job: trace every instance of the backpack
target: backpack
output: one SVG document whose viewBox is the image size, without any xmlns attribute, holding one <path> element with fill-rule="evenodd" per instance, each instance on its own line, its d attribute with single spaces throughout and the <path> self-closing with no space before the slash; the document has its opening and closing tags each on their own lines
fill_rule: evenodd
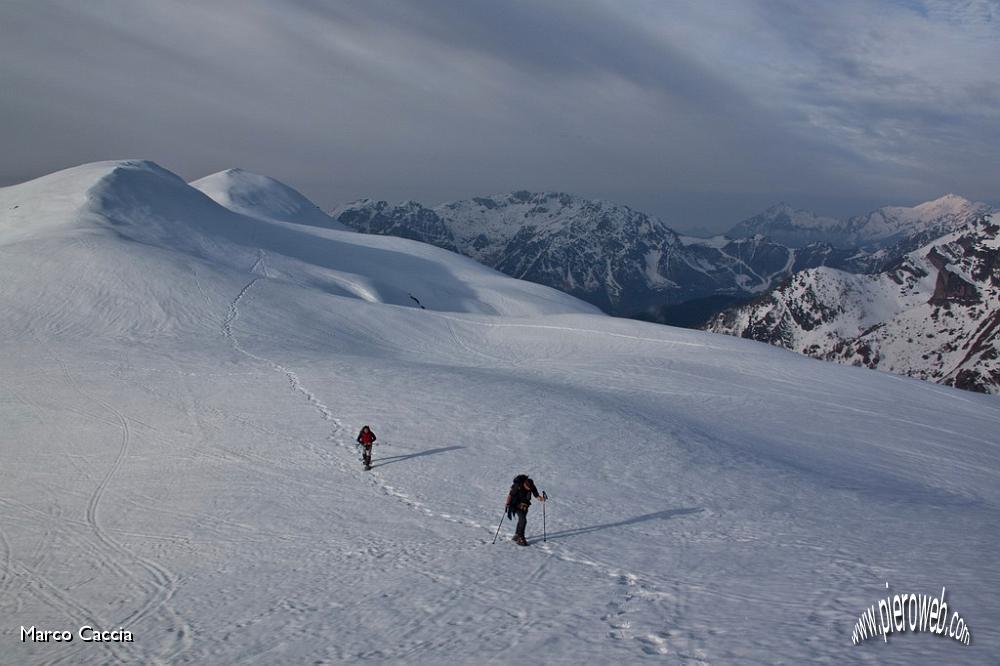
<svg viewBox="0 0 1000 666">
<path fill-rule="evenodd" d="M 513 480 L 509 495 L 510 499 L 510 503 L 508 507 L 508 517 L 512 519 L 517 507 L 521 504 L 530 504 L 532 495 L 531 491 L 524 488 L 524 483 L 527 482 L 534 486 L 533 481 L 526 474 L 518 474 Z"/>
</svg>

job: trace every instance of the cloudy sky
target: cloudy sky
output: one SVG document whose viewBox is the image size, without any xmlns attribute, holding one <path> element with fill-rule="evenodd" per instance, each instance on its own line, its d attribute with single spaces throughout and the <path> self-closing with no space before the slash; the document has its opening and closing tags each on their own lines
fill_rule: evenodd
<svg viewBox="0 0 1000 666">
<path fill-rule="evenodd" d="M 0 186 L 84 162 L 133 157 L 151 159 L 191 180 L 234 165 L 279 178 L 326 208 L 356 198 L 415 199 L 426 204 L 517 189 L 566 191 L 625 203 L 662 217 L 677 228 L 724 228 L 779 201 L 841 217 L 886 204 L 911 205 L 951 191 L 978 200 L 1000 202 L 1000 0 L 839 0 L 835 2 L 692 0 L 363 0 L 339 2 L 324 0 L 2 0 L 0 12 Z"/>
</svg>

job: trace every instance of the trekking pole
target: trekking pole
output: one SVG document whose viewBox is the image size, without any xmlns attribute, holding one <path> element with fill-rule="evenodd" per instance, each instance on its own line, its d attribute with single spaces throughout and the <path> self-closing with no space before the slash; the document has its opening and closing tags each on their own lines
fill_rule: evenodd
<svg viewBox="0 0 1000 666">
<path fill-rule="evenodd" d="M 543 510 L 543 542 L 547 542 L 546 519 L 546 514 L 547 494 L 543 489 L 542 496 L 545 501 L 542 502 Z"/>
<path fill-rule="evenodd" d="M 502 514 L 500 522 L 498 525 L 498 527 L 492 543 L 495 544 L 506 513 L 506 506 L 505 509 L 504 514 Z"/>
</svg>

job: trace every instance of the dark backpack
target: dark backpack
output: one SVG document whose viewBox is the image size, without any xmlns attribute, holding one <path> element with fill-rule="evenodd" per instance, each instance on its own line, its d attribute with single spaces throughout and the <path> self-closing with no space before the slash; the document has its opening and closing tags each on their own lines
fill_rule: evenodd
<svg viewBox="0 0 1000 666">
<path fill-rule="evenodd" d="M 533 481 L 527 475 L 521 474 L 516 476 L 513 480 L 509 495 L 510 501 L 508 508 L 508 517 L 512 519 L 515 512 L 520 504 L 530 504 L 532 495 L 530 490 L 524 488 L 524 483 L 528 482 L 531 487 L 534 487 Z"/>
</svg>

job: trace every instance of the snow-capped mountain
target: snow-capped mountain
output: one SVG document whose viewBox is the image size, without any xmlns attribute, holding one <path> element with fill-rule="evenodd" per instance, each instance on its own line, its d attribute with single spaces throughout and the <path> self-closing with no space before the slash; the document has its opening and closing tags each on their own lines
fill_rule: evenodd
<svg viewBox="0 0 1000 666">
<path fill-rule="evenodd" d="M 863 215 L 848 219 L 846 230 L 860 249 L 854 265 L 861 272 L 876 273 L 889 269 L 903 256 L 950 232 L 960 229 L 994 210 L 988 204 L 972 202 L 956 195 L 947 195 L 938 199 L 913 207 L 884 207 Z"/>
<path fill-rule="evenodd" d="M 845 231 L 843 222 L 834 218 L 824 217 L 811 212 L 795 208 L 782 202 L 755 216 L 742 221 L 733 227 L 726 235 L 732 238 L 745 238 L 760 235 L 792 248 L 803 248 L 812 243 L 824 243 L 840 248 L 854 247 L 853 239 Z"/>
<path fill-rule="evenodd" d="M 936 199 L 911 207 L 889 206 L 880 208 L 863 215 L 851 218 L 844 224 L 844 232 L 852 241 L 853 245 L 871 249 L 902 248 L 911 243 L 922 244 L 957 229 L 991 211 L 988 204 L 972 202 L 960 196 L 949 194 Z"/>
<path fill-rule="evenodd" d="M 620 308 L 639 310 L 646 306 L 647 297 L 677 288 L 671 274 L 686 257 L 677 235 L 659 220 L 623 206 L 556 193 L 514 193 L 454 202 L 430 209 L 410 201 L 394 207 L 384 202 L 361 201 L 333 211 L 336 218 L 347 226 L 368 233 L 397 235 L 427 242 L 464 254 L 514 277 L 553 286 L 608 309 Z"/>
<path fill-rule="evenodd" d="M 708 663 L 993 663 L 1000 650 L 997 550 L 1000 546 L 999 402 L 993 398 L 806 358 L 747 340 L 603 316 L 590 305 L 541 285 L 515 280 L 464 257 L 418 242 L 333 229 L 310 213 L 302 223 L 264 203 L 276 193 L 273 180 L 224 173 L 192 185 L 148 161 L 88 164 L 0 190 L 0 477 L 0 609 L 10 622 L 3 663 L 637 663 L 642 661 Z M 940 637 L 905 634 L 854 646 L 850 635 L 860 613 L 886 595 L 887 580 L 898 591 L 935 595 L 947 585 L 947 603 L 971 624 L 971 647 Z M 526 549 L 513 545 L 503 503 L 513 476 L 528 472 L 550 499 L 530 508 Z M 353 444 L 363 423 L 377 433 L 372 471 L 363 471 Z M 79 627 L 130 632 L 133 642 L 81 642 Z M 70 642 L 18 640 L 18 625 L 74 634 Z M 958 253 L 946 264 L 965 275 Z"/>
<path fill-rule="evenodd" d="M 715 316 L 707 330 L 768 342 L 821 359 L 869 367 L 982 392 L 1000 393 L 1000 227 L 996 216 L 983 215 L 896 261 L 892 267 L 875 275 L 856 275 L 822 267 L 795 274 L 783 285 L 751 304 Z"/>
<path fill-rule="evenodd" d="M 760 236 L 738 239 L 681 237 L 660 220 L 622 205 L 559 193 L 534 193 L 522 191 L 443 204 L 431 210 L 413 201 L 394 206 L 382 201 L 362 200 L 334 210 L 333 216 L 347 226 L 366 233 L 393 235 L 422 241 L 464 254 L 509 275 L 554 287 L 594 304 L 611 313 L 629 315 L 656 310 L 660 306 L 708 296 L 756 294 L 771 287 L 793 271 L 817 265 L 841 265 L 850 254 L 817 243 L 796 251 Z"/>
<path fill-rule="evenodd" d="M 799 248 L 815 242 L 827 243 L 839 248 L 861 248 L 870 255 L 868 267 L 877 271 L 884 267 L 879 261 L 893 261 L 902 255 L 991 211 L 989 204 L 972 202 L 953 193 L 912 207 L 886 206 L 844 221 L 817 215 L 782 203 L 736 225 L 725 235 L 735 238 L 743 238 L 759 234 L 790 247 Z"/>
</svg>

